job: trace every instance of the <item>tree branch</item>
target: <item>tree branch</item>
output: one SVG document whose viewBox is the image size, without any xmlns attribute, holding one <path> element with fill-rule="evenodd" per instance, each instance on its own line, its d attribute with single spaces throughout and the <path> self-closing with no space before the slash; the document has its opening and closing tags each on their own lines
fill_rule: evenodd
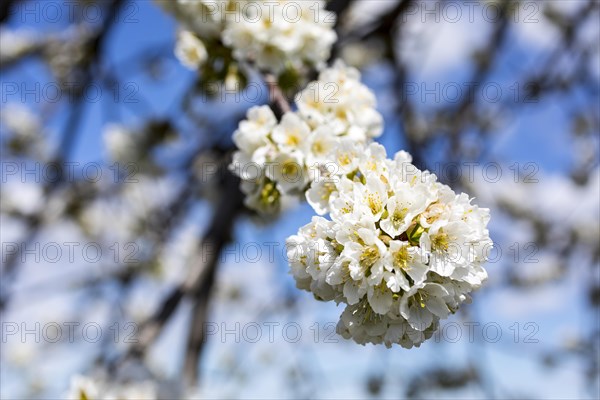
<svg viewBox="0 0 600 400">
<path fill-rule="evenodd" d="M 277 82 L 277 78 L 271 74 L 267 74 L 264 79 L 269 91 L 269 100 L 276 115 L 279 117 L 288 112 L 291 111 L 291 107 L 286 97 L 279 86 Z"/>
<path fill-rule="evenodd" d="M 0 4 L 0 23 L 2 23 L 6 21 L 10 15 L 10 11 L 15 7 L 20 0 L 3 0 Z"/>
<path fill-rule="evenodd" d="M 68 159 L 71 151 L 74 147 L 76 135 L 80 132 L 81 121 L 84 115 L 86 106 L 82 91 L 76 94 L 76 103 L 70 114 L 60 141 L 57 153 L 51 163 L 57 165 L 59 169 L 58 179 L 53 180 L 44 187 L 44 198 L 48 199 L 64 181 L 66 174 L 62 170 L 64 161 Z M 91 56 L 83 66 L 84 76 L 83 88 L 89 87 L 93 81 L 92 69 L 94 62 L 98 62 L 99 56 L 102 52 L 107 37 L 116 20 L 116 16 L 126 0 L 113 0 L 109 7 L 108 14 L 101 29 L 89 43 Z M 26 220 L 26 233 L 23 241 L 24 245 L 19 247 L 15 252 L 8 255 L 3 264 L 3 274 L 4 282 L 11 282 L 15 280 L 17 262 L 21 257 L 21 250 L 34 240 L 42 223 L 45 209 Z M 8 303 L 9 297 L 4 287 L 0 299 L 0 309 L 4 309 Z"/>
<path fill-rule="evenodd" d="M 193 383 L 197 376 L 197 365 L 205 339 L 202 330 L 206 316 L 208 303 L 214 282 L 220 255 L 223 248 L 230 242 L 233 228 L 237 217 L 243 210 L 243 196 L 239 189 L 239 179 L 227 171 L 228 157 L 224 157 L 224 161 L 220 171 L 223 178 L 221 194 L 218 201 L 218 205 L 210 225 L 200 245 L 200 254 L 197 262 L 192 265 L 186 279 L 165 298 L 160 308 L 151 319 L 142 324 L 138 342 L 130 348 L 126 357 L 142 357 L 148 348 L 158 336 L 185 296 L 190 296 L 194 299 L 193 324 L 188 342 L 188 350 L 185 363 L 185 375 L 188 382 Z"/>
</svg>

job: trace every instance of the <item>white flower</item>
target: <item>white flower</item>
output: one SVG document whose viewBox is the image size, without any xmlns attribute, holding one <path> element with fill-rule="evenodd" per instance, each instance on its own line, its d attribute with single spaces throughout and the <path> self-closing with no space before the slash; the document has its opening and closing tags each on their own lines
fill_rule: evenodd
<svg viewBox="0 0 600 400">
<path fill-rule="evenodd" d="M 389 243 L 388 260 L 386 260 L 386 279 L 388 287 L 396 294 L 402 290 L 407 291 L 410 287 L 408 278 L 412 279 L 412 284 L 416 285 L 420 284 L 425 280 L 428 270 L 427 259 L 423 251 L 417 246 L 411 246 L 409 242 L 405 242 L 397 240 L 391 240 Z"/>
<path fill-rule="evenodd" d="M 289 67 L 298 71 L 311 67 L 321 68 L 330 55 L 330 50 L 337 37 L 333 27 L 335 16 L 325 10 L 325 1 L 300 2 L 282 1 L 268 2 L 264 1 L 202 0 L 179 0 L 175 2 L 161 2 L 182 24 L 185 28 L 207 43 L 211 49 L 217 46 L 228 48 L 237 61 L 254 63 L 259 69 L 279 74 Z"/>
<path fill-rule="evenodd" d="M 318 168 L 320 165 L 324 165 L 329 163 L 328 157 L 339 143 L 339 139 L 334 135 L 330 126 L 326 125 L 321 125 L 311 132 L 308 138 L 307 145 L 307 165 L 314 168 Z"/>
<path fill-rule="evenodd" d="M 257 182 L 247 181 L 242 181 L 241 185 L 241 189 L 245 196 L 244 204 L 250 209 L 257 211 L 261 214 L 268 215 L 278 214 L 281 210 L 282 205 L 281 203 L 283 195 L 279 190 L 276 183 L 266 177 Z"/>
<path fill-rule="evenodd" d="M 292 275 L 297 279 L 298 287 L 313 292 L 318 298 L 347 304 L 338 324 L 338 333 L 359 343 L 383 343 L 389 346 L 394 343 L 408 348 L 419 345 L 432 336 L 441 319 L 456 311 L 464 301 L 470 301 L 470 292 L 480 287 L 487 275 L 482 265 L 485 261 L 485 250 L 492 246 L 486 226 L 489 220 L 489 211 L 473 205 L 466 194 L 457 195 L 448 187 L 438 182 L 435 175 L 418 170 L 407 153 L 400 152 L 391 160 L 387 158 L 384 147 L 374 143 L 363 148 L 344 139 L 330 156 L 342 164 L 339 168 L 342 173 L 314 182 L 306 197 L 320 215 L 329 212 L 331 221 L 319 217 L 319 224 L 328 226 L 326 234 L 316 234 L 311 224 L 301 229 L 291 241 L 302 243 L 303 248 L 318 247 L 328 260 L 326 268 L 313 257 L 292 265 Z"/>
<path fill-rule="evenodd" d="M 337 191 L 337 187 L 335 183 L 336 178 L 328 177 L 320 175 L 316 180 L 312 182 L 310 188 L 306 193 L 306 198 L 308 202 L 318 215 L 325 215 L 329 210 L 329 206 L 330 198 L 333 192 Z"/>
<path fill-rule="evenodd" d="M 239 149 L 246 153 L 252 154 L 257 149 L 268 144 L 268 136 L 277 124 L 277 120 L 271 109 L 267 106 L 256 106 L 249 109 L 247 115 L 247 119 L 240 122 L 238 129 L 234 132 L 233 137 L 234 142 Z"/>
<path fill-rule="evenodd" d="M 208 60 L 208 52 L 203 42 L 193 33 L 187 30 L 183 30 L 179 32 L 175 49 L 175 54 L 184 66 L 192 70 L 196 70 Z"/>
<path fill-rule="evenodd" d="M 236 151 L 233 156 L 232 162 L 229 169 L 242 179 L 243 182 L 258 183 L 264 176 L 265 172 L 262 163 L 255 162 L 253 158 L 253 153 L 248 153 L 240 151 Z"/>
<path fill-rule="evenodd" d="M 332 67 L 321 72 L 319 80 L 311 83 L 301 92 L 297 95 L 296 100 L 300 114 L 314 127 L 325 124 L 330 126 L 334 134 L 348 136 L 358 142 L 377 137 L 382 133 L 383 118 L 376 110 L 376 100 L 374 94 L 364 85 L 360 81 L 360 73 L 356 69 L 346 66 L 342 61 L 337 60 Z"/>
<path fill-rule="evenodd" d="M 310 130 L 308 126 L 297 114 L 288 111 L 282 118 L 281 122 L 273 129 L 272 138 L 279 148 L 285 151 L 289 151 L 298 150 L 305 151 L 308 143 L 308 138 L 310 134 Z"/>
<path fill-rule="evenodd" d="M 375 173 L 370 173 L 366 172 L 359 182 L 355 181 L 352 183 L 355 187 L 354 192 L 356 194 L 355 199 L 355 206 L 361 208 L 361 214 L 365 215 L 374 221 L 379 221 L 386 209 L 386 205 L 388 198 L 388 186 L 385 181 L 381 179 L 381 176 Z"/>
<path fill-rule="evenodd" d="M 330 196 L 334 193 L 331 181 L 355 170 L 361 160 L 367 165 L 375 167 L 370 172 L 379 173 L 377 160 L 385 156 L 385 150 L 380 146 L 371 147 L 365 152 L 363 146 L 372 139 L 364 135 L 354 137 L 344 130 L 337 129 L 327 121 L 320 125 L 300 112 L 286 112 L 279 123 L 268 106 L 250 108 L 247 114 L 247 119 L 241 122 L 232 137 L 238 149 L 234 156 L 230 169 L 242 179 L 242 191 L 247 195 L 246 205 L 264 216 L 282 211 L 281 201 L 289 202 L 306 197 L 319 213 L 325 214 L 329 209 Z M 382 214 L 388 197 L 374 174 L 373 183 L 368 185 L 364 195 L 366 199 L 379 204 L 376 217 Z M 359 77 L 358 72 L 337 62 L 331 74 L 341 79 L 354 79 Z M 364 199 L 358 197 L 351 202 L 362 204 Z M 362 85 L 357 80 L 355 84 Z"/>
<path fill-rule="evenodd" d="M 422 213 L 433 200 L 433 198 L 427 189 L 425 185 L 417 185 L 413 187 L 408 183 L 403 182 L 394 187 L 394 195 L 389 198 L 385 206 L 386 210 L 386 216 L 381 221 L 381 229 L 393 238 L 406 231 L 416 216 Z"/>
<path fill-rule="evenodd" d="M 335 163 L 336 169 L 336 174 L 345 175 L 355 171 L 359 161 L 359 156 L 363 148 L 360 144 L 360 142 L 356 142 L 352 140 L 345 138 L 338 144 L 330 155 L 330 160 Z"/>
<path fill-rule="evenodd" d="M 355 280 L 368 279 L 378 284 L 382 277 L 383 271 L 383 264 L 386 254 L 386 247 L 382 240 L 378 236 L 378 231 L 372 224 L 362 222 L 367 226 L 362 226 L 358 223 L 347 221 L 339 227 L 336 233 L 336 240 L 345 247 L 341 253 L 351 261 L 349 268 L 351 278 Z"/>
<path fill-rule="evenodd" d="M 300 152 L 292 152 L 288 153 L 282 152 L 277 155 L 273 160 L 272 164 L 268 165 L 266 173 L 269 178 L 277 183 L 278 188 L 284 193 L 292 193 L 293 191 L 302 189 L 306 186 L 308 173 L 305 170 L 302 158 Z"/>
<path fill-rule="evenodd" d="M 436 317 L 441 318 L 447 317 L 450 311 L 446 304 L 444 297 L 449 295 L 448 291 L 442 285 L 435 283 L 426 283 L 419 285 L 415 285 L 407 292 L 403 296 L 400 302 L 400 314 L 407 320 L 411 327 L 417 330 L 422 331 L 430 327 Z"/>
<path fill-rule="evenodd" d="M 470 229 L 469 225 L 461 221 L 455 221 L 449 223 L 443 227 L 435 228 L 423 233 L 420 240 L 420 244 L 423 249 L 430 254 L 430 262 L 431 270 L 442 276 L 451 276 L 456 268 L 468 263 L 468 243 L 466 243 Z"/>
<path fill-rule="evenodd" d="M 310 284 L 312 280 L 311 276 L 307 271 L 308 266 L 307 259 L 307 240 L 301 235 L 293 235 L 288 238 L 286 242 L 287 258 L 296 281 L 297 287 L 304 290 L 310 290 Z"/>
<path fill-rule="evenodd" d="M 241 5 L 235 2 L 232 6 L 238 14 L 228 15 L 222 35 L 222 40 L 225 45 L 232 48 L 234 57 L 238 60 L 247 60 L 255 62 L 259 69 L 270 71 L 279 75 L 288 65 L 296 69 L 300 69 L 307 65 L 319 67 L 330 56 L 330 49 L 337 37 L 332 28 L 335 20 L 324 10 L 324 2 L 295 2 L 281 1 L 273 2 L 251 1 Z"/>
</svg>

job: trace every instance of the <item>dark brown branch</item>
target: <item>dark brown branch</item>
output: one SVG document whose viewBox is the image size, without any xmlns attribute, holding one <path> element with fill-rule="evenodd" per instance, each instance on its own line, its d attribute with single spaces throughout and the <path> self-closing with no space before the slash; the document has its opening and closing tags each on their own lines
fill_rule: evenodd
<svg viewBox="0 0 600 400">
<path fill-rule="evenodd" d="M 198 369 L 204 346 L 206 342 L 205 331 L 205 326 L 208 314 L 208 306 L 215 280 L 217 263 L 216 259 L 210 265 L 201 286 L 195 294 L 195 302 L 191 317 L 189 333 L 186 349 L 183 373 L 185 381 L 188 385 L 193 386 L 196 382 L 198 378 Z"/>
<path fill-rule="evenodd" d="M 291 111 L 290 105 L 285 95 L 282 91 L 277 82 L 277 78 L 271 74 L 267 74 L 265 77 L 265 82 L 267 85 L 269 92 L 269 99 L 272 107 L 276 115 L 279 117 L 288 112 Z"/>
<path fill-rule="evenodd" d="M 198 375 L 198 366 L 204 345 L 206 342 L 204 325 L 208 314 L 208 306 L 215 280 L 216 271 L 223 248 L 230 242 L 233 228 L 236 218 L 243 209 L 243 196 L 239 189 L 239 182 L 238 178 L 229 173 L 225 173 L 222 194 L 219 207 L 217 209 L 203 245 L 210 250 L 211 257 L 206 264 L 202 280 L 192 287 L 192 293 L 195 302 L 192 317 L 190 333 L 188 340 L 184 369 L 184 374 L 187 382 L 192 385 L 196 382 Z"/>
<path fill-rule="evenodd" d="M 194 313 L 193 320 L 196 326 L 204 325 L 208 302 L 213 285 L 220 255 L 223 248 L 230 242 L 233 228 L 237 217 L 243 210 L 242 195 L 239 189 L 239 179 L 226 171 L 226 163 L 224 163 L 222 171 L 223 179 L 222 189 L 217 208 L 210 225 L 201 243 L 198 261 L 191 267 L 186 279 L 166 297 L 161 306 L 155 315 L 141 326 L 138 342 L 131 348 L 126 356 L 142 357 L 148 348 L 158 336 L 164 326 L 170 319 L 185 296 L 191 296 L 194 302 Z M 188 352 L 186 356 L 186 377 L 193 381 L 197 375 L 197 363 L 205 340 L 202 330 L 192 328 L 188 344 Z"/>
</svg>

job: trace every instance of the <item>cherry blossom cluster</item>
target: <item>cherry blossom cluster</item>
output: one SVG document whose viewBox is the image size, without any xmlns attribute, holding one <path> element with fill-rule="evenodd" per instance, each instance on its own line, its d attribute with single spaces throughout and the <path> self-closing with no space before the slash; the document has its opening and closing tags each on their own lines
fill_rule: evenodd
<svg viewBox="0 0 600 400">
<path fill-rule="evenodd" d="M 330 157 L 332 151 L 341 145 L 342 141 L 364 145 L 382 133 L 382 117 L 376 110 L 376 101 L 372 92 L 360 82 L 360 74 L 356 69 L 349 67 L 338 61 L 333 66 L 321 72 L 318 80 L 309 84 L 307 88 L 298 94 L 296 102 L 298 110 L 285 113 L 279 122 L 268 106 L 250 108 L 246 118 L 232 136 L 237 148 L 231 167 L 232 171 L 242 178 L 242 190 L 246 196 L 246 205 L 264 216 L 278 214 L 286 205 L 304 198 L 307 189 L 317 176 L 328 176 L 335 172 L 328 169 L 336 169 Z"/>
<path fill-rule="evenodd" d="M 419 345 L 434 334 L 440 320 L 455 312 L 463 302 L 470 300 L 469 293 L 479 287 L 488 275 L 482 265 L 492 244 L 486 227 L 489 220 L 489 210 L 477 207 L 466 194 L 456 194 L 429 172 L 417 170 L 407 152 L 398 152 L 392 160 L 388 159 L 385 150 L 380 144 L 372 143 L 366 147 L 345 139 L 330 155 L 340 167 L 338 173 L 314 182 L 307 193 L 307 199 L 319 214 L 329 213 L 331 220 L 316 216 L 287 241 L 291 271 L 299 288 L 312 292 L 316 299 L 346 304 L 337 327 L 338 333 L 359 343 L 385 343 L 388 347 L 395 343 L 407 348 Z"/>
<path fill-rule="evenodd" d="M 157 391 L 155 384 L 151 381 L 139 382 L 134 382 L 119 384 L 111 383 L 106 380 L 79 375 L 76 375 L 71 378 L 71 382 L 67 398 L 70 400 L 80 400 L 84 399 L 89 400 L 153 400 L 158 398 Z"/>
<path fill-rule="evenodd" d="M 184 27 L 178 38 L 176 54 L 183 64 L 192 69 L 197 69 L 211 57 L 223 56 L 225 58 L 232 57 L 239 62 L 249 62 L 254 64 L 261 70 L 279 74 L 286 70 L 300 70 L 306 67 L 321 67 L 330 55 L 330 49 L 337 37 L 333 27 L 336 15 L 325 10 L 325 2 L 320 0 L 284 1 L 255 0 L 251 1 L 227 0 L 178 0 L 164 4 L 181 22 Z M 207 53 L 207 46 L 211 51 Z"/>
</svg>

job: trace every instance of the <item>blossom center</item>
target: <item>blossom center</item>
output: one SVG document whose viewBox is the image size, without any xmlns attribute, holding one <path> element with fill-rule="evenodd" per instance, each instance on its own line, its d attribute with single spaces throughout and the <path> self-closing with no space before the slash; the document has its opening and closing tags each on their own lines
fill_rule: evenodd
<svg viewBox="0 0 600 400">
<path fill-rule="evenodd" d="M 447 251 L 449 247 L 449 242 L 450 242 L 448 234 L 444 233 L 443 231 L 432 237 L 432 241 L 431 241 L 433 249 L 440 251 Z"/>
<path fill-rule="evenodd" d="M 375 264 L 375 263 L 379 258 L 379 253 L 378 249 L 374 246 L 370 246 L 365 248 L 362 253 L 359 260 L 362 267 L 369 268 Z"/>
<path fill-rule="evenodd" d="M 403 208 L 401 209 L 397 207 L 393 214 L 391 219 L 394 226 L 397 227 L 403 222 L 406 217 L 408 213 L 408 208 Z"/>
<path fill-rule="evenodd" d="M 372 194 L 372 193 L 368 195 L 368 204 L 370 209 L 373 214 L 376 214 L 380 212 L 383 207 L 383 205 L 380 196 L 377 194 Z"/>
<path fill-rule="evenodd" d="M 401 248 L 395 253 L 394 254 L 394 262 L 396 266 L 403 270 L 408 270 L 409 268 L 410 255 L 406 246 L 405 246 Z"/>
</svg>

